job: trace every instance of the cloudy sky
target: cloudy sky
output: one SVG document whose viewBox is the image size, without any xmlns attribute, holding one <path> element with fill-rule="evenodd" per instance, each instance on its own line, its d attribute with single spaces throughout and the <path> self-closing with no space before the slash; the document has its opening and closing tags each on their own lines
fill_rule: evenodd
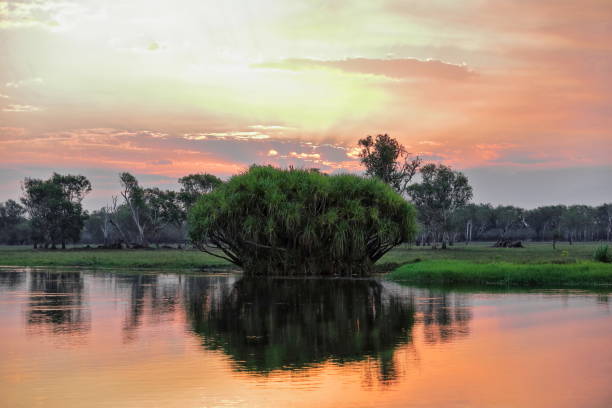
<svg viewBox="0 0 612 408">
<path fill-rule="evenodd" d="M 53 171 L 83 173 L 92 179 L 95 190 L 88 202 L 90 207 L 102 204 L 118 189 L 117 173 L 126 170 L 136 174 L 144 185 L 176 186 L 178 176 L 203 171 L 226 177 L 253 163 L 317 167 L 329 172 L 361 171 L 354 149 L 357 139 L 369 134 L 388 133 L 425 160 L 448 164 L 469 174 L 478 201 L 533 206 L 554 203 L 599 203 L 612 200 L 612 8 L 611 0 L 349 0 L 121 0 L 0 0 L 0 200 L 19 196 L 19 182 L 24 176 L 46 177 Z"/>
</svg>

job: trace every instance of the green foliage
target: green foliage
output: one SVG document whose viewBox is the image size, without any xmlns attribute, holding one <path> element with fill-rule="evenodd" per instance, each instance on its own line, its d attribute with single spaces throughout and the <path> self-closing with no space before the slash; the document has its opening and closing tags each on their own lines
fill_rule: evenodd
<svg viewBox="0 0 612 408">
<path fill-rule="evenodd" d="M 602 245 L 598 247 L 597 247 L 593 255 L 593 259 L 596 261 L 601 262 L 608 263 L 612 262 L 612 253 L 609 249 L 609 245 Z"/>
<path fill-rule="evenodd" d="M 455 211 L 466 205 L 473 196 L 472 188 L 469 184 L 467 178 L 463 173 L 454 171 L 449 167 L 443 165 L 427 164 L 421 168 L 422 182 L 409 186 L 407 191 L 419 211 L 419 217 L 422 223 L 436 236 L 441 233 L 443 234 L 443 245 L 448 241 L 447 234 L 452 228 L 452 217 Z"/>
<path fill-rule="evenodd" d="M 129 210 L 133 224 L 136 228 L 137 236 L 137 243 L 142 246 L 147 246 L 151 240 L 156 241 L 162 229 L 169 225 L 177 226 L 181 223 L 184 217 L 179 201 L 179 197 L 177 193 L 169 190 L 161 190 L 158 188 L 142 188 L 135 177 L 129 173 L 125 172 L 120 174 L 120 181 L 122 188 L 121 196 L 124 198 L 124 206 Z M 111 220 L 117 228 L 117 222 L 111 217 Z M 117 213 L 122 209 L 116 208 L 113 212 Z"/>
<path fill-rule="evenodd" d="M 360 156 L 362 164 L 366 167 L 366 175 L 377 178 L 390 186 L 400 193 L 405 192 L 408 185 L 414 176 L 421 163 L 421 159 L 418 157 L 411 159 L 405 148 L 396 140 L 385 134 L 380 134 L 375 137 L 369 136 L 358 141 L 358 144 L 361 149 Z"/>
<path fill-rule="evenodd" d="M 200 174 L 193 174 L 183 177 L 178 180 L 181 185 L 181 189 L 177 196 L 182 204 L 186 214 L 197 201 L 199 197 L 212 191 L 223 183 L 222 180 L 215 176 L 207 173 Z"/>
<path fill-rule="evenodd" d="M 32 240 L 36 243 L 54 246 L 60 242 L 64 248 L 67 242 L 78 242 L 87 214 L 82 207 L 82 200 L 91 190 L 91 184 L 86 177 L 79 175 L 62 175 L 54 173 L 50 179 L 46 180 L 26 178 L 23 183 L 24 196 L 22 201 L 30 217 L 31 222 Z"/>
<path fill-rule="evenodd" d="M 282 170 L 267 166 L 253 166 L 245 173 L 235 176 L 212 192 L 200 198 L 192 210 L 189 219 L 191 240 L 202 250 L 218 255 L 213 249 L 221 250 L 224 258 L 243 268 L 247 274 L 339 274 L 344 275 L 369 273 L 374 262 L 395 246 L 414 237 L 415 231 L 415 212 L 412 206 L 388 186 L 376 179 L 367 179 L 353 175 L 326 176 L 317 172 L 302 170 Z"/>
<path fill-rule="evenodd" d="M 0 242 L 10 244 L 26 243 L 29 238 L 29 223 L 24 217 L 26 209 L 13 200 L 9 199 L 4 203 L 0 203 Z"/>
<path fill-rule="evenodd" d="M 537 240 L 542 240 L 544 232 L 548 231 L 552 232 L 553 238 L 559 237 L 559 231 L 561 224 L 561 220 L 562 216 L 567 209 L 567 207 L 562 205 L 556 205 L 554 206 L 545 206 L 530 210 L 525 212 L 525 221 L 535 232 Z"/>
<path fill-rule="evenodd" d="M 468 261 L 450 260 L 436 260 L 403 265 L 387 276 L 389 279 L 406 282 L 426 284 L 487 284 L 517 286 L 572 286 L 607 285 L 612 284 L 612 265 L 590 262 L 567 263 L 517 264 L 504 262 L 486 263 L 477 263 Z"/>
</svg>

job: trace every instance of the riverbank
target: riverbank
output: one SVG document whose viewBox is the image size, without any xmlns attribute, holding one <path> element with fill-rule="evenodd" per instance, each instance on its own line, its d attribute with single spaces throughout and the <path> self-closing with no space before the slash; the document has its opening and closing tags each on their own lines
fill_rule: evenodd
<svg viewBox="0 0 612 408">
<path fill-rule="evenodd" d="M 0 265 L 5 266 L 50 267 L 78 267 L 130 269 L 134 268 L 143 269 L 163 269 L 178 270 L 215 268 L 232 266 L 229 262 L 197 250 L 157 249 L 113 250 L 72 248 L 65 250 L 34 250 L 30 248 L 0 247 Z"/>
<path fill-rule="evenodd" d="M 523 287 L 549 286 L 560 287 L 576 287 L 606 285 L 612 285 L 612 265 L 593 261 L 585 261 L 561 263 L 539 263 L 523 264 L 504 262 L 490 262 L 480 263 L 462 260 L 429 260 L 431 261 L 417 262 L 403 265 L 386 275 L 387 279 L 402 283 L 445 285 L 497 285 Z"/>
<path fill-rule="evenodd" d="M 548 243 L 528 243 L 524 249 L 492 248 L 490 243 L 478 243 L 467 246 L 456 245 L 446 250 L 433 250 L 429 248 L 401 246 L 390 251 L 377 265 L 377 273 L 391 272 L 384 276 L 389 279 L 407 283 L 452 285 L 467 284 L 488 284 L 518 286 L 567 286 L 612 285 L 612 265 L 592 262 L 592 255 L 599 243 L 558 244 L 556 250 Z M 34 250 L 29 247 L 15 247 L 1 246 L 0 251 L 0 266 L 37 267 L 81 267 L 118 269 L 167 270 L 182 272 L 221 268 L 236 268 L 227 261 L 193 249 L 159 249 L 113 250 L 76 247 L 65 250 Z"/>
</svg>

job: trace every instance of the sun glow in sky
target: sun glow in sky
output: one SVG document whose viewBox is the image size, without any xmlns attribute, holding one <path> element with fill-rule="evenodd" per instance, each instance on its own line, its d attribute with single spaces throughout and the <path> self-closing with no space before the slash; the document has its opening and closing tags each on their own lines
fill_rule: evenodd
<svg viewBox="0 0 612 408">
<path fill-rule="evenodd" d="M 117 187 L 117 172 L 132 171 L 146 184 L 173 185 L 184 174 L 204 171 L 227 177 L 254 162 L 320 168 L 328 172 L 361 171 L 353 150 L 358 139 L 368 134 L 388 133 L 428 161 L 443 162 L 468 173 L 474 185 L 477 200 L 532 206 L 557 202 L 599 203 L 612 198 L 612 4 L 609 0 L 469 1 L 431 0 L 323 0 L 301 1 L 273 0 L 155 0 L 96 1 L 92 0 L 0 0 L 0 200 L 18 195 L 19 180 L 26 176 L 46 177 L 52 171 L 80 172 L 93 179 L 95 205 L 104 201 Z"/>
</svg>

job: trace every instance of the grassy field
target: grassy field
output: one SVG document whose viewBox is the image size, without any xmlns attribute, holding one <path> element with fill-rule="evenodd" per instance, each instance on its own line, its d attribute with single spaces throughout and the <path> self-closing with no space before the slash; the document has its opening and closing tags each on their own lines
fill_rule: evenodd
<svg viewBox="0 0 612 408">
<path fill-rule="evenodd" d="M 522 264 L 504 262 L 488 263 L 478 263 L 462 260 L 434 260 L 403 265 L 387 275 L 387 278 L 395 281 L 409 283 L 445 285 L 494 285 L 517 286 L 551 286 L 560 287 L 573 286 L 612 285 L 612 264 L 589 261 L 583 261 L 563 264 L 545 263 Z"/>
<path fill-rule="evenodd" d="M 491 243 L 474 243 L 467 246 L 463 244 L 457 244 L 445 250 L 433 250 L 428 247 L 418 247 L 400 246 L 391 251 L 382 258 L 380 263 L 405 263 L 417 260 L 462 260 L 480 263 L 508 262 L 522 264 L 560 262 L 574 262 L 592 260 L 593 254 L 600 243 L 576 243 L 572 245 L 564 242 L 557 244 L 557 250 L 552 249 L 552 243 L 525 243 L 525 248 L 493 248 Z"/>
<path fill-rule="evenodd" d="M 550 243 L 528 243 L 525 248 L 492 248 L 490 244 L 478 243 L 467 246 L 456 245 L 446 250 L 433 250 L 428 248 L 401 246 L 388 253 L 379 263 L 381 271 L 394 271 L 386 275 L 389 279 L 406 282 L 428 284 L 492 284 L 518 286 L 612 284 L 612 265 L 592 262 L 593 252 L 599 243 L 558 244 L 555 251 Z M 223 260 L 196 250 L 161 249 L 155 250 L 104 250 L 71 248 L 67 250 L 34 250 L 30 248 L 0 246 L 0 266 L 41 266 L 45 267 L 82 266 L 93 268 L 190 270 L 232 266 Z"/>
<path fill-rule="evenodd" d="M 420 249 L 401 247 L 389 253 L 382 261 L 394 264 L 405 264 L 396 268 L 385 277 L 389 279 L 405 283 L 434 285 L 501 285 L 518 287 L 523 286 L 531 287 L 536 286 L 579 286 L 612 285 L 612 265 L 592 261 L 594 251 L 600 243 L 582 243 L 571 245 L 564 243 L 558 244 L 555 251 L 550 243 L 528 243 L 525 248 L 492 248 L 490 244 L 479 243 L 471 246 L 457 245 L 447 250 Z"/>
<path fill-rule="evenodd" d="M 96 268 L 136 268 L 159 269 L 197 269 L 229 266 L 228 262 L 196 250 L 178 250 L 170 249 L 148 250 L 117 250 L 79 249 L 73 248 L 65 250 L 33 250 L 29 248 L 1 246 L 0 251 L 0 266 L 47 266 L 52 267 L 71 266 L 84 266 Z"/>
</svg>

